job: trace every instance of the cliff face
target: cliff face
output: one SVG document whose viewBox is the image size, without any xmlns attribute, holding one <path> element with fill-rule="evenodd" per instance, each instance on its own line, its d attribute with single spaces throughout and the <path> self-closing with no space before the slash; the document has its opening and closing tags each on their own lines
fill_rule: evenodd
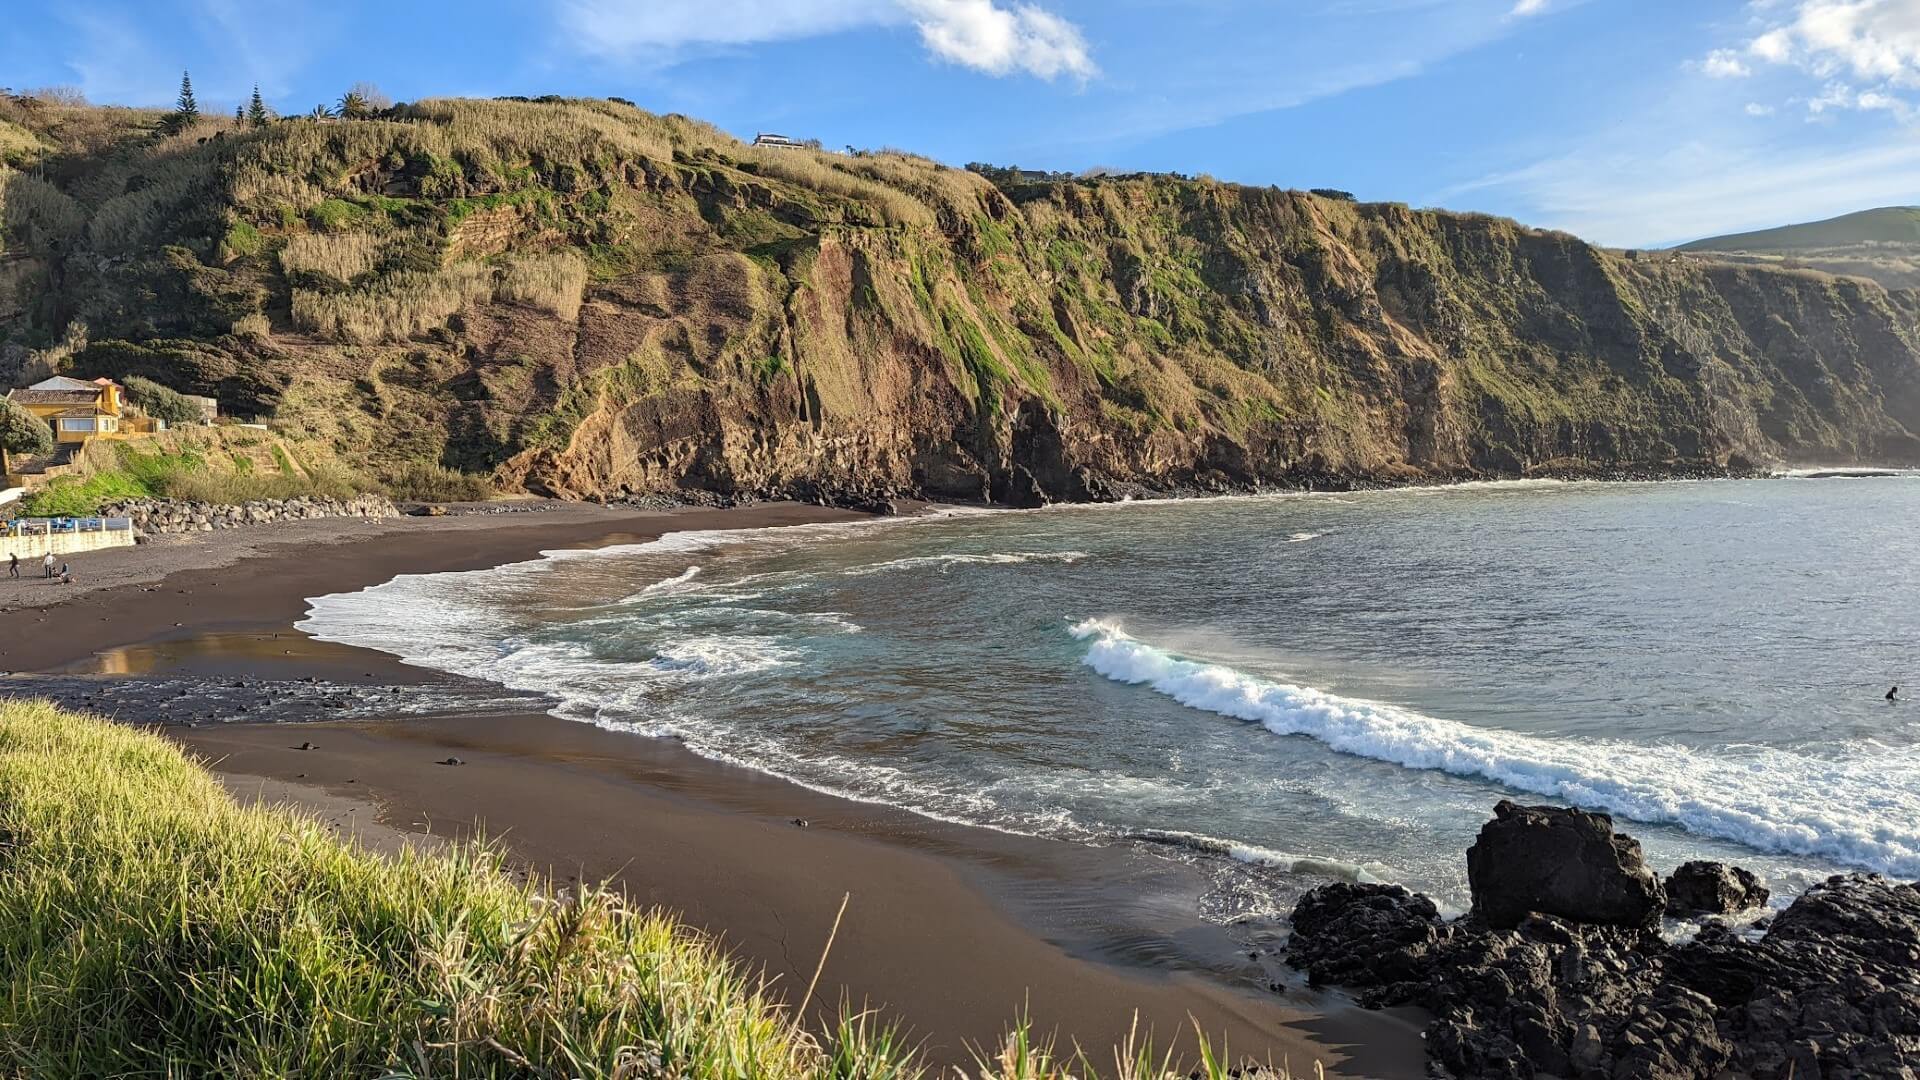
<svg viewBox="0 0 1920 1080">
<path fill-rule="evenodd" d="M 70 151 L 1 187 L 16 272 L 0 275 L 0 325 L 19 342 L 45 342 L 79 320 L 93 343 L 57 362 L 75 371 L 148 374 L 262 413 L 382 468 L 425 457 L 533 490 L 580 497 L 697 489 L 729 494 L 917 495 L 1026 503 L 1171 489 L 1222 490 L 1277 483 L 1515 475 L 1543 469 L 1676 471 L 1744 461 L 1920 462 L 1920 296 L 1853 280 L 1697 261 L 1639 261 L 1505 221 L 1157 176 L 997 187 L 977 176 L 896 154 L 853 157 L 749 149 L 704 126 L 611 103 L 425 102 L 384 121 L 285 124 Z M 30 179 L 70 202 L 80 226 L 37 188 L 38 217 L 16 208 Z"/>
</svg>

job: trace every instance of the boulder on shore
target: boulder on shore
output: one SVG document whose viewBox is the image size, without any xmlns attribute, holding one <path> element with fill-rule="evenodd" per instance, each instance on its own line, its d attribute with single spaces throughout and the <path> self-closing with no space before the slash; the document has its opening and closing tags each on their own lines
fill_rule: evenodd
<svg viewBox="0 0 1920 1080">
<path fill-rule="evenodd" d="M 1548 806 L 1521 806 L 1503 799 L 1466 855 L 1474 911 L 1492 927 L 1513 928 L 1535 912 L 1587 924 L 1639 927 L 1656 926 L 1666 905 L 1659 880 L 1645 864 L 1638 841 L 1614 831 L 1608 815 Z"/>
<path fill-rule="evenodd" d="M 1425 1039 L 1434 1075 L 1521 1080 L 1551 1075 L 1577 1080 L 1750 1077 L 1762 1080 L 1920 1076 L 1920 888 L 1870 875 L 1840 875 L 1803 893 L 1757 940 L 1710 919 L 1693 940 L 1672 944 L 1652 929 L 1640 906 L 1661 897 L 1632 838 L 1614 835 L 1605 816 L 1502 803 L 1469 854 L 1475 909 L 1464 918 L 1444 922 L 1428 899 L 1396 886 L 1335 883 L 1309 891 L 1296 906 L 1286 959 L 1316 983 L 1346 986 L 1369 1008 L 1414 1004 L 1434 1014 Z M 1737 868 L 1698 862 L 1675 872 L 1675 903 L 1753 906 L 1767 893 L 1752 874 Z M 1592 920 L 1541 912 L 1580 888 L 1593 889 Z M 1508 926 L 1493 922 L 1519 908 L 1530 912 Z"/>
<path fill-rule="evenodd" d="M 1764 906 L 1772 894 L 1756 875 L 1744 869 L 1713 861 L 1691 861 L 1676 869 L 1665 881 L 1667 914 L 1679 917 L 1706 915 L 1728 915 Z"/>
</svg>

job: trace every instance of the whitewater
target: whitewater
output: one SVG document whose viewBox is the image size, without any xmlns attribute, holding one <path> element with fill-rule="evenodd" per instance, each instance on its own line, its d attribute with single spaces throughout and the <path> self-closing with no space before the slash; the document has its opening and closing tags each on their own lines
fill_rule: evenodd
<svg viewBox="0 0 1920 1080">
<path fill-rule="evenodd" d="M 1118 683 L 1143 684 L 1191 708 L 1259 724 L 1276 735 L 1309 737 L 1340 752 L 1406 767 L 1484 778 L 1509 788 L 1637 822 L 1677 825 L 1690 832 L 1741 843 L 1762 851 L 1819 856 L 1896 876 L 1920 877 L 1920 794 L 1900 788 L 1916 771 L 1914 754 L 1858 755 L 1848 760 L 1824 760 L 1757 747 L 1729 747 L 1713 758 L 1678 747 L 1583 740 L 1556 740 L 1482 729 L 1378 703 L 1342 698 L 1319 690 L 1250 677 L 1229 667 L 1180 658 L 1131 637 L 1113 621 L 1090 618 L 1071 627 L 1073 637 L 1092 642 L 1083 662 Z"/>
<path fill-rule="evenodd" d="M 1920 483 L 1803 477 L 1767 481 L 1613 485 L 1559 482 L 1012 511 L 975 510 L 778 529 L 692 532 L 468 573 L 405 576 L 364 591 L 316 598 L 301 628 L 319 638 L 389 651 L 407 662 L 546 696 L 557 715 L 641 737 L 672 738 L 696 753 L 826 791 L 948 820 L 1090 844 L 1127 844 L 1220 868 L 1210 914 L 1282 911 L 1299 891 L 1325 880 L 1393 880 L 1464 905 L 1464 850 L 1498 799 L 1551 802 L 1613 814 L 1661 869 L 1695 857 L 1728 860 L 1763 873 L 1783 898 L 1834 871 L 1920 876 L 1920 711 L 1883 701 L 1886 686 L 1920 680 L 1911 646 L 1920 630 Z"/>
</svg>

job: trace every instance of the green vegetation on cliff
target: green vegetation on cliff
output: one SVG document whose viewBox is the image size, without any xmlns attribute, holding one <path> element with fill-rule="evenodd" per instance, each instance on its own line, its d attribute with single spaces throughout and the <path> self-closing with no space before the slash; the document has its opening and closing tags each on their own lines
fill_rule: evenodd
<svg viewBox="0 0 1920 1080">
<path fill-rule="evenodd" d="M 166 136 L 155 113 L 0 101 L 0 120 L 22 131 L 0 183 L 0 329 L 16 367 L 147 377 L 270 421 L 388 478 L 433 465 L 517 488 L 581 497 L 695 488 L 730 494 L 900 494 L 1025 502 L 1334 480 L 1390 481 L 1569 470 L 1688 470 L 1775 459 L 1920 461 L 1920 298 L 1853 280 L 1717 262 L 1636 258 L 1502 220 L 1167 176 L 993 179 L 897 152 L 850 155 L 748 147 L 707 125 L 606 100 L 427 100 L 358 120 L 212 121 Z"/>
</svg>

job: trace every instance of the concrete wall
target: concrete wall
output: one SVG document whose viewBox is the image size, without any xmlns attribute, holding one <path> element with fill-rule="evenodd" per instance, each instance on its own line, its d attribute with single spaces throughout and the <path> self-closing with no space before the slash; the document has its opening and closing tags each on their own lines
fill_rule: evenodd
<svg viewBox="0 0 1920 1080">
<path fill-rule="evenodd" d="M 12 536 L 0 537 L 0 561 L 4 561 L 9 554 L 17 554 L 23 563 L 41 558 L 50 551 L 57 557 L 65 555 L 135 545 L 134 532 L 130 529 L 113 531 L 70 533 L 57 533 L 50 535 Z"/>
</svg>

